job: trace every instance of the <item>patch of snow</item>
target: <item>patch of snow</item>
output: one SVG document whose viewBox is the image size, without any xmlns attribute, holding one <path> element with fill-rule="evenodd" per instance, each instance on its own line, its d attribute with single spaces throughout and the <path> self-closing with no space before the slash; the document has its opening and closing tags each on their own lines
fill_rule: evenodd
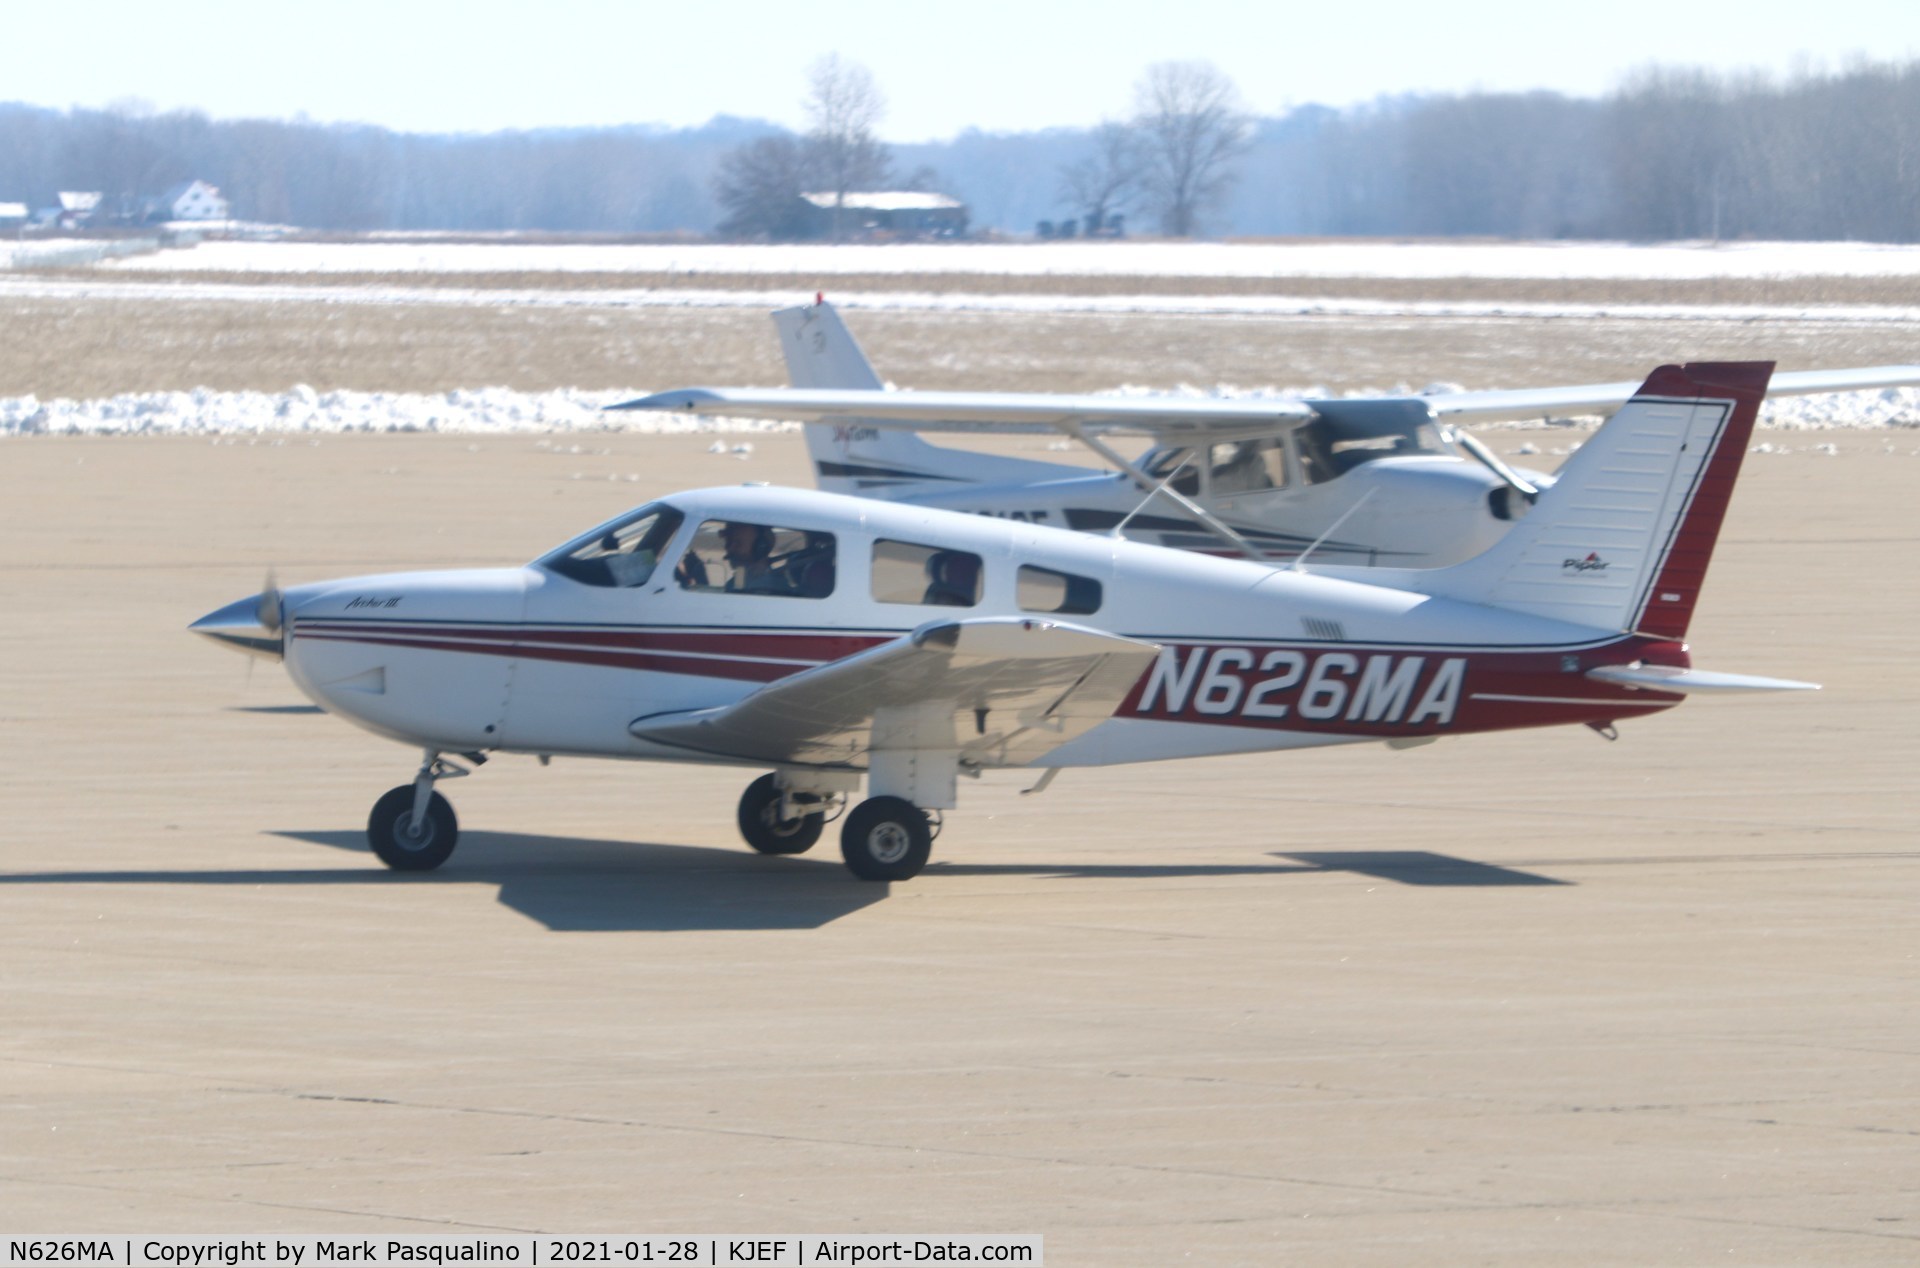
<svg viewBox="0 0 1920 1268">
<path fill-rule="evenodd" d="M 836 306 L 851 311 L 1209 315 L 1309 319 L 1322 317 L 1500 319 L 1514 320 L 1577 319 L 1746 321 L 1770 320 L 1852 324 L 1920 324 L 1920 305 L 1674 304 L 1345 299 L 1273 295 L 1103 295 L 934 292 L 852 292 L 835 295 Z M 131 279 L 45 279 L 27 275 L 0 278 L 0 297 L 183 302 L 309 303 L 344 306 L 408 306 L 567 309 L 737 308 L 766 310 L 809 303 L 815 293 L 809 288 L 754 290 L 660 289 L 488 289 L 394 285 L 346 286 L 291 282 L 253 285 L 215 282 L 157 284 Z"/>
<path fill-rule="evenodd" d="M 338 391 L 321 392 L 303 385 L 281 393 L 193 391 L 131 393 L 95 400 L 0 398 L 0 437 L 31 435 L 132 434 L 216 436 L 401 432 L 560 435 L 585 432 L 730 435 L 794 431 L 799 424 L 631 411 L 606 413 L 604 407 L 643 395 L 649 390 L 520 392 L 504 388 L 465 389 L 433 394 Z M 1920 429 L 1920 387 L 1776 399 L 1763 406 L 1760 425 L 1785 430 Z M 1208 388 L 1187 385 L 1176 393 L 1190 396 L 1295 399 L 1328 396 L 1321 388 L 1248 388 L 1223 384 Z M 609 450 L 542 439 L 537 445 L 555 454 L 608 456 Z M 715 440 L 708 452 L 746 459 L 753 453 L 752 443 Z M 1493 425 L 1499 430 L 1533 430 L 1557 424 L 1530 422 Z M 1399 386 L 1343 395 L 1405 394 L 1407 388 Z M 1141 395 L 1149 389 L 1123 386 L 1112 394 Z M 1520 452 L 1539 453 L 1530 443 Z"/>
<path fill-rule="evenodd" d="M 194 391 L 131 393 L 95 400 L 0 398 L 0 437 L 21 435 L 128 434 L 255 435 L 271 433 L 426 432 L 491 434 L 619 431 L 654 434 L 773 432 L 794 430 L 798 424 L 749 420 L 711 420 L 680 415 L 602 412 L 606 406 L 644 394 L 641 390 L 590 392 L 571 389 L 528 394 L 504 388 L 465 389 L 436 394 L 335 391 L 322 393 L 303 385 L 282 393 Z M 551 452 L 577 454 L 587 452 L 578 445 L 551 446 Z"/>
<path fill-rule="evenodd" d="M 1238 243 L 1132 242 L 791 245 L 643 244 L 624 245 L 382 241 L 338 243 L 212 242 L 110 266 L 118 270 L 361 274 L 526 272 L 783 273 L 822 277 L 861 273 L 959 273 L 1032 276 L 1339 277 L 1569 279 L 1665 279 L 1920 275 L 1920 247 L 1852 242 L 1629 243 L 1544 241 L 1495 243 L 1340 241 Z"/>
</svg>

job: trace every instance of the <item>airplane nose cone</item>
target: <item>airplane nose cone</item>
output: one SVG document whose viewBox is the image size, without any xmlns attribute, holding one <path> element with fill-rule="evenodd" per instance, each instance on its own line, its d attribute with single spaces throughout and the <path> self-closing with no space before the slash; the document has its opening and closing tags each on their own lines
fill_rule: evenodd
<svg viewBox="0 0 1920 1268">
<path fill-rule="evenodd" d="M 258 657 L 276 661 L 282 659 L 284 652 L 284 632 L 281 626 L 278 595 L 270 590 L 269 594 L 257 594 L 228 604 L 190 624 L 189 629 L 215 642 Z"/>
</svg>

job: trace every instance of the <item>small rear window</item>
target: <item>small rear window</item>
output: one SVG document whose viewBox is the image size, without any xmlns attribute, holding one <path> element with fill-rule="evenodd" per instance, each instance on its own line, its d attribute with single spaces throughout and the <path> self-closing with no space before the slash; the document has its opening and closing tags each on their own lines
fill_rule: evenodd
<svg viewBox="0 0 1920 1268">
<path fill-rule="evenodd" d="M 1094 579 L 1029 565 L 1021 565 L 1017 575 L 1017 602 L 1023 611 L 1077 615 L 1090 614 L 1098 611 L 1102 600 L 1102 584 Z"/>
</svg>

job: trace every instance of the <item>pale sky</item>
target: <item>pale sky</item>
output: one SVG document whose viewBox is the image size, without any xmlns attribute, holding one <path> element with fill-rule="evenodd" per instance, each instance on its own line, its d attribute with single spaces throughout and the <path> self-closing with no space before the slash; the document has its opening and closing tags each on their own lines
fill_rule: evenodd
<svg viewBox="0 0 1920 1268">
<path fill-rule="evenodd" d="M 217 118 L 258 117 L 373 123 L 405 131 L 468 131 L 639 123 L 692 126 L 724 112 L 800 127 L 807 64 L 828 51 L 867 65 L 889 101 L 881 135 L 896 142 L 947 138 L 970 126 L 996 132 L 1087 125 L 1129 112 L 1132 85 L 1154 60 L 1208 58 L 1235 80 L 1251 110 L 1268 115 L 1311 101 L 1340 107 L 1399 92 L 1549 88 L 1575 95 L 1600 95 L 1647 62 L 1787 71 L 1802 63 L 1837 68 L 1859 54 L 1881 60 L 1920 57 L 1920 5 L 1913 0 L 1751 0 L 1737 4 L 1604 0 L 1579 6 L 1483 0 L 1282 3 L 1220 0 L 947 0 L 911 4 L 856 0 L 721 0 L 707 4 L 604 0 L 325 0 L 211 0 L 185 5 L 108 1 L 16 3 L 0 19 L 0 99 L 62 108 L 138 100 L 162 110 L 192 107 Z"/>
</svg>

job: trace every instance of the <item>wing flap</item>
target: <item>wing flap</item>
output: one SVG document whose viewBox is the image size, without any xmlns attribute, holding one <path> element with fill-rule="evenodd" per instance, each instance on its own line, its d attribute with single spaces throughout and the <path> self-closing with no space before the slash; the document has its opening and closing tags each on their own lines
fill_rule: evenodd
<svg viewBox="0 0 1920 1268">
<path fill-rule="evenodd" d="M 642 717 L 629 726 L 630 733 L 644 741 L 745 761 L 798 765 L 860 767 L 876 749 L 956 751 L 962 761 L 981 766 L 1023 766 L 1109 718 L 1158 653 L 1158 646 L 1060 622 L 1018 618 L 980 618 L 930 623 L 899 639 L 767 685 L 728 706 Z"/>
</svg>

